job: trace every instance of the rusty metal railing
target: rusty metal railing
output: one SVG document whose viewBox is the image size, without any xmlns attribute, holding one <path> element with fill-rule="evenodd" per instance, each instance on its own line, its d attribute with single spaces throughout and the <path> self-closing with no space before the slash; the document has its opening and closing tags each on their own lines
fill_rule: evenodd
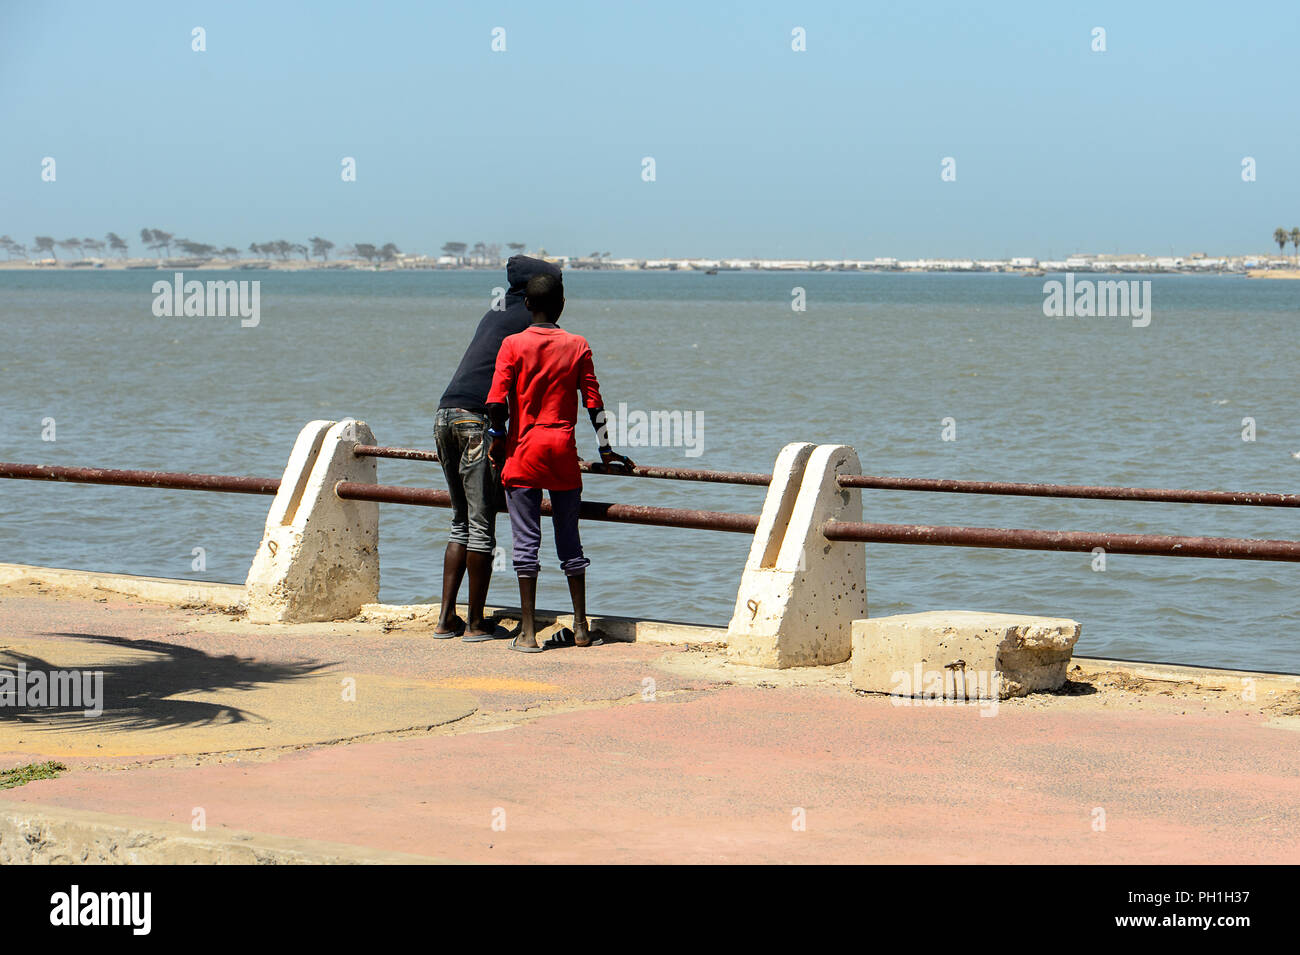
<svg viewBox="0 0 1300 955">
<path fill-rule="evenodd" d="M 1155 502 L 1284 507 L 1300 507 L 1300 494 L 1196 490 L 1139 488 L 1116 486 L 1067 485 L 850 475 L 839 477 L 841 487 L 976 494 Z"/>
<path fill-rule="evenodd" d="M 580 518 L 587 520 L 722 531 L 753 534 L 757 527 L 759 516 L 739 513 L 620 504 L 583 500 L 580 506 Z M 349 482 L 338 482 L 335 487 L 335 494 L 342 499 L 441 507 L 451 507 L 450 493 L 442 490 Z M 551 514 L 550 500 L 544 500 L 541 508 L 544 514 Z"/>
<path fill-rule="evenodd" d="M 1189 557 L 1300 562 L 1300 541 L 994 528 L 889 524 L 830 521 L 821 528 L 827 540 L 837 541 L 1058 551 L 1090 551 L 1100 548 L 1109 553 Z M 276 493 L 281 483 L 279 479 L 180 472 L 147 471 L 0 463 L 0 478 L 270 495 Z M 583 501 L 580 513 L 581 519 L 753 534 L 758 527 L 759 516 L 740 513 Z M 338 481 L 334 492 L 343 499 L 430 506 L 451 507 L 450 493 L 442 490 Z M 1198 503 L 1231 503 L 1291 506 L 1292 495 L 1247 495 L 1250 500 L 1205 500 Z M 1158 491 L 1163 494 L 1192 495 L 1228 495 L 1233 492 Z M 417 453 L 412 449 L 366 449 L 398 453 L 404 457 Z M 711 480 L 728 472 L 697 472 Z M 1051 485 L 1012 485 L 1025 488 L 1059 488 Z M 1083 488 L 1090 491 L 1109 490 L 1143 491 L 1139 489 Z M 549 502 L 544 502 L 543 511 L 549 514 Z M 683 469 L 645 469 L 669 472 Z M 972 493 L 1005 493 L 977 490 Z M 943 482 L 977 484 L 984 482 Z"/>
<path fill-rule="evenodd" d="M 117 470 L 82 467 L 63 467 L 8 463 L 0 463 L 0 478 L 43 480 L 59 482 L 209 491 L 252 494 L 273 495 L 278 491 L 281 481 L 273 478 L 244 477 L 195 473 L 136 470 Z"/>
<path fill-rule="evenodd" d="M 1247 506 L 1300 507 L 1300 494 L 1076 485 L 897 477 L 870 475 L 842 475 L 837 479 L 841 487 L 852 488 L 1017 496 L 1112 500 L 1165 503 L 1190 503 Z M 768 486 L 773 478 L 770 473 L 742 472 L 637 466 L 631 470 L 611 468 L 583 461 L 580 469 L 586 473 L 757 486 Z M 354 449 L 356 455 L 438 462 L 436 451 L 407 448 L 357 445 Z"/>
<path fill-rule="evenodd" d="M 619 467 L 606 469 L 602 464 L 581 461 L 580 470 L 585 473 L 606 474 L 661 479 L 759 486 L 766 486 L 771 483 L 772 475 L 767 473 L 735 472 L 679 468 L 651 467 L 638 466 L 630 470 Z M 354 449 L 354 455 L 363 456 L 438 462 L 436 451 L 408 448 L 358 445 Z"/>
<path fill-rule="evenodd" d="M 281 484 L 279 479 L 162 471 L 124 470 L 0 463 L 0 478 L 39 480 L 61 482 L 274 495 Z M 585 520 L 720 531 L 752 534 L 757 528 L 758 516 L 740 513 L 583 501 L 579 516 Z M 450 493 L 443 490 L 350 482 L 337 482 L 334 493 L 344 499 L 441 507 L 451 507 Z M 543 501 L 542 513 L 550 514 L 550 501 Z"/>
<path fill-rule="evenodd" d="M 1135 534 L 1124 534 L 953 526 L 935 526 L 831 521 L 822 526 L 826 539 L 840 541 L 1053 551 L 1090 552 L 1099 548 L 1110 554 L 1124 554 L 1300 562 L 1300 541 Z"/>
</svg>

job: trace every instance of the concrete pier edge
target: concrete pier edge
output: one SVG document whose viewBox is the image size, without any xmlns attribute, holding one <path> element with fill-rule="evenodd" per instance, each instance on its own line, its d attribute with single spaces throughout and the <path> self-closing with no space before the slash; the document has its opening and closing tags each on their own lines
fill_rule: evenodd
<svg viewBox="0 0 1300 955">
<path fill-rule="evenodd" d="M 179 609 L 200 608 L 228 612 L 243 608 L 243 586 L 236 584 L 138 576 L 0 562 L 0 586 L 28 583 L 75 595 L 88 589 L 123 595 Z M 1070 665 L 1081 665 L 1086 672 L 1120 671 L 1141 679 L 1189 682 L 1207 687 L 1250 678 L 1271 685 L 1300 688 L 1300 675 L 1276 671 L 1250 671 L 1162 662 L 1073 656 Z M 685 622 L 604 615 L 592 612 L 588 618 L 617 641 L 674 645 L 726 645 L 728 634 L 727 627 Z M 373 603 L 363 605 L 356 620 L 401 622 L 427 618 L 431 630 L 439 609 L 438 603 L 402 605 Z M 537 609 L 538 626 L 563 625 L 572 618 L 569 612 Z M 486 613 L 511 616 L 518 608 L 489 606 Z"/>
<path fill-rule="evenodd" d="M 141 576 L 0 562 L 0 586 L 15 584 L 32 584 L 71 594 L 87 591 L 99 591 L 127 596 L 173 608 L 198 608 L 226 612 L 246 610 L 245 587 L 239 584 Z M 727 627 L 695 624 L 690 622 L 637 618 L 588 612 L 590 624 L 616 641 L 670 644 L 725 644 Z M 401 622 L 427 618 L 431 628 L 440 608 L 438 604 L 396 604 L 366 603 L 361 606 L 356 620 Z M 572 612 L 538 608 L 536 616 L 539 626 L 571 625 Z M 518 607 L 489 605 L 484 610 L 489 616 L 518 617 Z M 468 610 L 464 605 L 457 605 L 462 618 Z"/>
<path fill-rule="evenodd" d="M 245 608 L 245 585 L 239 584 L 152 577 L 0 562 L 0 586 L 27 583 L 68 591 L 98 590 L 176 607 L 200 607 L 217 610 Z"/>
</svg>

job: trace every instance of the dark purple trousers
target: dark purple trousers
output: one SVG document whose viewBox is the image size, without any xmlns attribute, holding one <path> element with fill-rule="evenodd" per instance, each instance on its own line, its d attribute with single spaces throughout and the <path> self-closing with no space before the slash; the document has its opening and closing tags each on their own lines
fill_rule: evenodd
<svg viewBox="0 0 1300 955">
<path fill-rule="evenodd" d="M 513 566 L 519 577 L 537 577 L 540 570 L 539 555 L 542 490 L 537 488 L 505 487 L 513 538 Z M 552 519 L 556 549 L 562 570 L 569 576 L 583 575 L 590 562 L 583 554 L 579 531 L 579 509 L 582 491 L 575 489 L 564 491 L 551 491 Z"/>
</svg>

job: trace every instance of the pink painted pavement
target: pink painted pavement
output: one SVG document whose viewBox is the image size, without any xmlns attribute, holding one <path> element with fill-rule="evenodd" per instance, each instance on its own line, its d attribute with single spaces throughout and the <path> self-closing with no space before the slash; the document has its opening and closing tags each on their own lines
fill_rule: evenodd
<svg viewBox="0 0 1300 955">
<path fill-rule="evenodd" d="M 1293 863 L 1300 860 L 1300 739 L 1286 718 L 1221 702 L 1101 692 L 1004 703 L 993 717 L 969 707 L 901 707 L 884 698 L 859 696 L 845 686 L 770 685 L 682 675 L 697 652 L 641 644 L 519 655 L 498 644 L 471 646 L 405 632 L 329 634 L 327 625 L 273 638 L 233 626 L 222 630 L 208 616 L 144 607 L 116 597 L 105 604 L 11 596 L 0 604 L 6 629 L 29 637 L 74 632 L 145 638 L 226 653 L 343 661 L 350 669 L 403 673 L 470 689 L 481 701 L 475 729 L 314 747 L 256 760 L 144 763 L 125 768 L 78 767 L 62 777 L 6 791 L 2 798 L 188 823 L 194 808 L 203 807 L 209 828 L 226 827 L 477 862 L 860 862 Z M 640 699 L 646 675 L 655 679 L 655 700 Z"/>
</svg>

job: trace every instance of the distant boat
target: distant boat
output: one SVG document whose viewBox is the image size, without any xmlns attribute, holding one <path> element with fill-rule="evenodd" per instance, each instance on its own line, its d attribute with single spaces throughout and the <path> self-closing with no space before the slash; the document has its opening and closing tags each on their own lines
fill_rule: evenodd
<svg viewBox="0 0 1300 955">
<path fill-rule="evenodd" d="M 705 271 L 705 275 L 718 275 L 718 269 L 714 268 L 713 269 L 709 269 Z"/>
</svg>

